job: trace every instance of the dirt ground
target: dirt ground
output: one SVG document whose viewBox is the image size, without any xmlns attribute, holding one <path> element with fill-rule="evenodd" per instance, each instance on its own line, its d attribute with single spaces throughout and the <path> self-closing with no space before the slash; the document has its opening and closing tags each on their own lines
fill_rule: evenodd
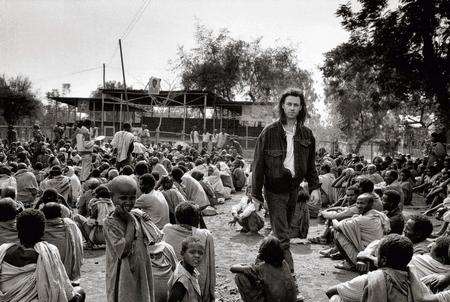
<svg viewBox="0 0 450 302">
<path fill-rule="evenodd" d="M 234 275 L 228 271 L 232 264 L 253 262 L 256 256 L 259 245 L 264 235 L 268 235 L 268 219 L 260 235 L 242 234 L 238 232 L 239 227 L 233 228 L 229 227 L 227 223 L 230 219 L 230 208 L 241 198 L 242 194 L 233 195 L 233 199 L 218 207 L 218 215 L 204 218 L 208 228 L 212 232 L 215 242 L 216 264 L 217 281 L 216 286 L 216 300 L 229 302 L 240 301 L 240 296 L 234 281 Z M 340 270 L 333 267 L 339 262 L 320 257 L 318 252 L 327 247 L 320 245 L 310 245 L 304 240 L 294 239 L 291 246 L 299 288 L 306 301 L 318 302 L 323 301 L 328 301 L 325 292 L 328 287 L 350 279 L 357 274 Z M 87 290 L 87 301 L 106 301 L 105 284 L 105 261 L 104 250 L 85 251 L 85 259 L 82 269 L 82 276 L 81 285 Z M 312 219 L 308 237 L 317 236 L 323 229 L 323 225 Z M 405 208 L 406 215 L 420 211 L 421 206 Z"/>
</svg>

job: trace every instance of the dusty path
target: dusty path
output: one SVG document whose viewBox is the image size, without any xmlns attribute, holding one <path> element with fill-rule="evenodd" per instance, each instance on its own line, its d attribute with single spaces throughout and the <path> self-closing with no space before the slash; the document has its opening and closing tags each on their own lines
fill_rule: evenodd
<svg viewBox="0 0 450 302">
<path fill-rule="evenodd" d="M 236 231 L 239 227 L 235 229 L 229 227 L 227 223 L 230 219 L 230 208 L 243 194 L 233 195 L 233 200 L 229 201 L 224 205 L 218 207 L 218 215 L 204 218 L 209 229 L 212 233 L 215 241 L 217 279 L 217 301 L 239 301 L 240 297 L 234 282 L 234 276 L 229 271 L 230 265 L 238 263 L 250 263 L 254 261 L 262 236 L 242 234 Z M 351 279 L 356 274 L 333 268 L 337 261 L 321 258 L 317 252 L 326 246 L 305 244 L 303 240 L 295 240 L 291 248 L 292 250 L 299 287 L 306 301 L 328 301 L 325 295 L 325 291 L 330 286 Z M 105 260 L 104 251 L 87 251 L 82 269 L 82 285 L 87 291 L 87 301 L 106 301 L 105 286 Z M 318 224 L 316 220 L 312 220 L 310 229 L 309 236 L 317 236 L 323 229 L 323 224 Z M 417 212 L 417 208 L 404 210 L 408 213 Z M 265 235 L 269 232 L 265 227 L 261 233 Z"/>
</svg>

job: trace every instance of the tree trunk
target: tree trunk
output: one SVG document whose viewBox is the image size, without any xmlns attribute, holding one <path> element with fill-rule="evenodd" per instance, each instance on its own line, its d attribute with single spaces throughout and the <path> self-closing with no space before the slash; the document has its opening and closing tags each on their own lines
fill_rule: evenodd
<svg viewBox="0 0 450 302">
<path fill-rule="evenodd" d="M 433 43 L 433 34 L 436 29 L 432 25 L 435 17 L 434 10 L 434 1 L 422 0 L 423 12 L 424 12 L 422 21 L 423 27 L 421 32 L 423 43 L 424 71 L 425 76 L 426 92 L 433 100 L 437 106 L 436 114 L 437 118 L 437 131 L 445 133 L 449 130 L 450 118 L 450 105 L 448 88 L 448 84 L 443 75 L 438 64 L 437 65 L 436 55 Z"/>
</svg>

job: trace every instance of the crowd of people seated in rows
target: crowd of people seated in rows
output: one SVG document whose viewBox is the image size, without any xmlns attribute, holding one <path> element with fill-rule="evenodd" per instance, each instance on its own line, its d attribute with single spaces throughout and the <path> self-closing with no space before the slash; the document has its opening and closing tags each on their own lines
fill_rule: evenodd
<svg viewBox="0 0 450 302">
<path fill-rule="evenodd" d="M 231 208 L 229 225 L 242 225 L 241 233 L 259 233 L 266 222 L 267 207 L 252 198 L 250 189 L 252 174 L 250 165 L 233 146 L 204 147 L 165 143 L 150 146 L 141 143 L 138 138 L 119 131 L 111 143 L 95 142 L 88 122 L 79 125 L 76 139 L 49 143 L 39 140 L 5 143 L 0 149 L 0 295 L 10 301 L 84 301 L 85 297 L 81 272 L 83 254 L 86 249 L 106 249 L 106 292 L 108 301 L 215 301 L 216 273 L 214 239 L 203 218 L 238 192 L 242 192 Z M 354 154 L 331 156 L 320 152 L 316 159 L 321 187 L 320 202 L 310 202 L 308 184 L 302 183 L 291 227 L 291 237 L 307 238 L 310 219 L 320 219 L 324 226 L 321 236 L 307 239 L 313 244 L 329 245 L 320 255 L 342 261 L 337 268 L 359 272 L 361 276 L 330 288 L 326 293 L 332 301 L 412 301 L 450 301 L 449 294 L 445 289 L 450 283 L 450 242 L 448 230 L 450 219 L 450 158 L 443 156 L 413 158 L 408 155 L 376 157 L 369 162 Z M 296 281 L 288 268 L 278 239 L 269 235 L 262 242 L 254 264 L 233 266 L 229 269 L 236 274 L 236 285 L 244 301 L 295 301 L 298 293 Z M 422 215 L 404 215 L 406 207 L 422 201 L 428 207 Z M 443 221 L 440 229 L 435 231 L 430 215 Z M 124 125 L 124 131 L 129 132 L 130 126 Z"/>
</svg>

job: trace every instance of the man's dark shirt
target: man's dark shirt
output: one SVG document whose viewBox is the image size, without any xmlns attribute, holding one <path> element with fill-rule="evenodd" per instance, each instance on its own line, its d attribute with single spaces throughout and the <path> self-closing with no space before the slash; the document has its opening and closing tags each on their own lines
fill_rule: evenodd
<svg viewBox="0 0 450 302">
<path fill-rule="evenodd" d="M 294 160 L 295 176 L 292 178 L 290 171 L 284 167 L 287 146 L 286 135 L 280 119 L 264 128 L 257 140 L 254 157 L 252 183 L 252 195 L 259 200 L 263 200 L 262 195 L 262 187 L 273 193 L 285 193 L 289 192 L 293 189 L 297 189 L 301 181 L 305 179 L 308 183 L 310 191 L 320 187 L 320 185 L 315 164 L 315 139 L 310 129 L 302 125 L 297 125 L 294 137 Z"/>
</svg>

